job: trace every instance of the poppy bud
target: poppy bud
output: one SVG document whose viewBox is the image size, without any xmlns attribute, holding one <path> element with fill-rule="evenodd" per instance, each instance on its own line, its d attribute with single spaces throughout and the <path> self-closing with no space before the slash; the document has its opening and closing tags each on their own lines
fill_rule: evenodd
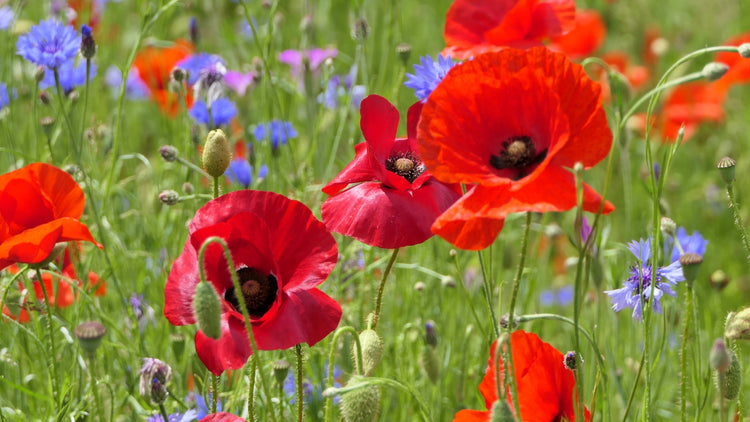
<svg viewBox="0 0 750 422">
<path fill-rule="evenodd" d="M 165 190 L 159 193 L 159 199 L 163 204 L 171 206 L 177 204 L 180 198 L 178 192 L 171 190 Z"/>
<path fill-rule="evenodd" d="M 159 359 L 153 358 L 144 358 L 142 367 L 139 372 L 140 377 L 139 392 L 145 399 L 150 400 L 156 404 L 162 404 L 166 400 L 168 393 L 166 385 L 171 380 L 171 367 Z"/>
<path fill-rule="evenodd" d="M 177 158 L 179 156 L 179 152 L 177 148 L 171 145 L 165 145 L 160 147 L 159 152 L 163 159 L 167 162 L 174 162 Z"/>
<path fill-rule="evenodd" d="M 424 345 L 420 354 L 419 361 L 420 365 L 429 379 L 434 384 L 436 384 L 440 375 L 440 366 L 439 357 L 436 349 L 427 345 Z"/>
<path fill-rule="evenodd" d="M 724 289 L 728 284 L 730 280 L 727 274 L 723 271 L 719 269 L 714 271 L 709 277 L 709 285 L 713 288 L 720 291 Z"/>
<path fill-rule="evenodd" d="M 287 377 L 290 366 L 289 362 L 285 360 L 278 360 L 272 363 L 273 374 L 276 381 L 279 385 L 283 385 Z"/>
<path fill-rule="evenodd" d="M 730 316 L 726 325 L 724 336 L 728 339 L 733 340 L 743 339 L 746 340 L 750 339 L 750 306 Z"/>
<path fill-rule="evenodd" d="M 375 421 L 378 416 L 380 408 L 379 401 L 379 391 L 377 386 L 373 385 L 367 385 L 359 386 L 362 384 L 367 384 L 367 378 L 355 375 L 348 381 L 347 388 L 350 387 L 360 386 L 360 387 L 342 394 L 340 398 L 340 410 L 345 422 L 366 422 Z"/>
<path fill-rule="evenodd" d="M 671 218 L 667 217 L 662 217 L 661 220 L 660 228 L 663 233 L 671 237 L 675 235 L 676 229 L 676 224 Z"/>
<path fill-rule="evenodd" d="M 750 43 L 742 43 L 738 48 L 738 53 L 744 58 L 750 58 Z"/>
<path fill-rule="evenodd" d="M 176 68 L 173 68 L 170 74 L 170 79 L 180 83 L 186 79 L 188 75 L 186 70 L 178 67 L 174 67 Z"/>
<path fill-rule="evenodd" d="M 76 327 L 73 334 L 78 338 L 80 346 L 89 357 L 93 357 L 94 353 L 101 343 L 102 338 L 106 333 L 106 327 L 97 321 L 91 321 L 87 322 L 83 322 Z"/>
<path fill-rule="evenodd" d="M 397 45 L 396 50 L 397 53 L 399 58 L 402 62 L 404 66 L 407 66 L 410 56 L 411 52 L 411 48 L 410 44 L 406 43 L 401 43 Z"/>
<path fill-rule="evenodd" d="M 359 335 L 363 365 L 363 369 L 361 372 L 366 376 L 371 376 L 382 358 L 383 346 L 383 341 L 376 331 L 369 329 L 365 329 Z M 355 357 L 355 368 L 359 374 L 360 372 L 359 363 L 357 357 L 356 350 L 352 350 Z"/>
<path fill-rule="evenodd" d="M 729 368 L 725 374 L 719 374 L 719 379 L 724 378 L 722 383 L 719 388 L 724 398 L 728 400 L 734 400 L 739 396 L 739 392 L 742 385 L 742 370 L 741 365 L 734 351 L 730 349 L 727 349 L 731 359 L 731 362 Z"/>
<path fill-rule="evenodd" d="M 715 342 L 710 352 L 709 359 L 710 366 L 719 373 L 726 373 L 729 368 L 731 363 L 731 359 L 730 355 L 727 350 L 724 340 L 722 338 L 718 338 Z"/>
<path fill-rule="evenodd" d="M 705 65 L 701 71 L 703 78 L 710 82 L 715 81 L 719 79 L 729 70 L 729 66 L 727 64 L 718 62 L 710 62 Z"/>
<path fill-rule="evenodd" d="M 687 281 L 689 287 L 692 287 L 692 283 L 694 282 L 697 277 L 700 266 L 703 261 L 702 256 L 696 253 L 689 252 L 680 256 L 679 261 L 682 268 L 684 277 Z"/>
<path fill-rule="evenodd" d="M 729 157 L 722 157 L 718 162 L 716 166 L 719 170 L 722 177 L 727 184 L 733 183 L 735 179 L 735 171 L 736 161 Z"/>
<path fill-rule="evenodd" d="M 231 158 L 231 150 L 229 142 L 224 132 L 220 128 L 209 132 L 204 146 L 202 158 L 204 168 L 208 174 L 215 178 L 221 177 L 225 172 L 229 165 Z"/>
<path fill-rule="evenodd" d="M 94 39 L 92 35 L 92 31 L 89 26 L 84 24 L 81 28 L 82 37 L 81 42 L 80 50 L 83 57 L 87 59 L 91 59 L 95 56 L 97 47 Z"/>
<path fill-rule="evenodd" d="M 201 282 L 197 284 L 193 302 L 193 309 L 197 324 L 198 329 L 207 336 L 213 339 L 219 339 L 221 336 L 221 305 L 219 297 L 213 285 L 207 282 Z"/>
<path fill-rule="evenodd" d="M 631 86 L 626 76 L 619 72 L 614 70 L 612 70 L 607 73 L 608 78 L 608 82 L 610 87 L 610 91 L 615 99 L 616 98 L 622 102 L 626 102 L 630 99 L 631 93 Z"/>
<path fill-rule="evenodd" d="M 490 418 L 490 422 L 516 422 L 516 418 L 506 400 L 499 399 L 494 402 L 491 409 Z"/>
</svg>

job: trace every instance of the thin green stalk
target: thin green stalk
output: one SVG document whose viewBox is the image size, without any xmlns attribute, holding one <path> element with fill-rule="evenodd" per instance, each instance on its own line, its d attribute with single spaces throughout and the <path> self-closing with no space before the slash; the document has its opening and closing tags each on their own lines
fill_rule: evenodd
<svg viewBox="0 0 750 422">
<path fill-rule="evenodd" d="M 60 391 L 57 376 L 57 369 L 56 360 L 57 356 L 56 349 L 56 344 L 54 340 L 52 321 L 52 308 L 50 305 L 49 295 L 46 287 L 44 283 L 41 270 L 37 266 L 36 270 L 37 281 L 40 285 L 44 298 L 45 306 L 47 313 L 45 317 L 46 321 L 45 327 L 48 335 L 49 350 L 49 354 L 45 354 L 49 357 L 50 372 L 51 371 L 50 375 L 52 383 L 53 397 L 56 406 L 60 397 Z"/>
<path fill-rule="evenodd" d="M 96 368 L 95 366 L 96 358 L 94 354 L 91 354 L 89 361 L 89 366 L 90 386 L 92 393 L 94 397 L 96 412 L 99 416 L 100 420 L 105 420 L 103 413 L 102 415 L 103 409 L 101 404 L 101 400 L 99 396 L 96 380 Z"/>
<path fill-rule="evenodd" d="M 296 359 L 296 384 L 298 415 L 298 422 L 302 422 L 304 414 L 304 408 L 303 404 L 304 400 L 303 383 L 303 353 L 302 349 L 301 344 L 295 345 Z M 334 366 L 329 364 L 330 367 Z"/>
<path fill-rule="evenodd" d="M 63 93 L 59 78 L 59 71 L 55 68 L 53 72 L 56 88 L 56 92 L 60 108 L 60 113 L 62 115 L 68 129 L 71 148 L 72 148 L 77 163 L 80 168 L 81 162 L 80 151 L 76 142 L 77 137 L 75 136 L 75 132 L 69 117 L 65 109 L 64 102 Z"/>
<path fill-rule="evenodd" d="M 255 379 L 257 371 L 257 360 L 255 359 L 255 355 L 251 355 L 249 359 L 250 359 L 249 380 L 249 384 L 247 400 L 248 412 L 249 421 L 255 422 L 255 407 L 254 403 L 255 383 Z M 280 414 L 283 418 L 283 409 Z M 280 402 L 282 397 L 284 397 L 280 395 Z M 282 387 L 281 387 L 283 392 L 283 385 Z"/>
<path fill-rule="evenodd" d="M 580 345 L 580 322 L 581 300 L 584 294 L 583 265 L 587 257 L 585 246 L 582 237 L 580 237 L 581 241 L 575 243 L 578 247 L 578 259 L 576 264 L 576 268 L 574 290 L 574 325 L 576 329 L 574 335 L 577 367 L 580 367 L 582 363 L 582 351 Z M 583 167 L 580 163 L 576 163 L 574 171 L 576 188 L 576 212 L 575 229 L 578 234 L 577 237 L 580 236 L 583 216 L 583 182 L 582 177 Z M 583 395 L 584 387 L 584 376 L 576 371 L 575 377 L 576 391 L 576 403 L 575 412 L 577 421 L 583 420 L 584 408 L 584 399 Z"/>
<path fill-rule="evenodd" d="M 645 362 L 646 357 L 645 354 L 645 349 L 642 353 L 641 361 L 640 361 L 638 369 L 630 395 L 628 401 L 622 421 L 625 422 L 628 420 L 628 416 L 634 400 L 635 394 L 638 388 L 638 382 L 640 378 Z"/>
<path fill-rule="evenodd" d="M 508 343 L 509 345 L 507 355 L 508 371 L 505 372 L 508 374 L 512 395 L 513 405 L 515 409 L 515 413 L 518 420 L 523 420 L 522 418 L 518 395 L 517 383 L 516 381 L 512 350 L 512 340 L 510 336 L 513 331 L 515 307 L 526 258 L 532 216 L 531 212 L 527 212 L 521 246 L 521 253 L 512 287 L 509 308 L 507 331 L 509 336 Z"/>
<path fill-rule="evenodd" d="M 480 322 L 480 320 L 475 308 L 471 303 L 471 298 L 463 278 L 461 269 L 459 265 L 457 254 L 450 253 L 453 257 L 454 265 L 456 269 L 456 273 L 458 278 L 459 278 L 458 283 L 463 294 L 468 307 L 471 311 L 474 318 L 476 324 L 482 332 L 483 337 L 487 337 L 488 333 L 487 332 Z"/>
<path fill-rule="evenodd" d="M 212 383 L 211 406 L 211 412 L 216 414 L 217 409 L 219 382 L 219 377 L 213 373 L 211 375 L 212 379 Z"/>
<path fill-rule="evenodd" d="M 198 166 L 191 162 L 183 158 L 178 156 L 176 159 L 176 161 L 194 171 L 198 173 L 207 178 L 211 178 L 211 176 L 204 170 Z"/>
<path fill-rule="evenodd" d="M 479 261 L 482 274 L 482 289 L 486 306 L 490 320 L 490 325 L 493 329 L 496 338 L 500 336 L 499 321 L 495 314 L 494 307 L 492 303 L 492 289 L 490 285 L 489 278 L 485 267 L 483 255 L 483 251 L 477 251 Z"/>
<path fill-rule="evenodd" d="M 372 324 L 373 331 L 377 325 L 380 315 L 383 294 L 386 282 L 395 261 L 399 252 L 400 248 L 395 248 L 385 268 L 376 299 L 376 307 Z"/>
<path fill-rule="evenodd" d="M 729 182 L 726 187 L 729 200 L 729 206 L 732 212 L 734 225 L 740 237 L 743 246 L 747 255 L 746 259 L 750 260 L 750 241 L 742 218 L 739 209 L 739 204 L 736 199 L 732 182 Z"/>
<path fill-rule="evenodd" d="M 161 404 L 160 402 L 159 407 L 160 413 L 164 421 L 168 421 L 168 414 L 162 402 Z"/>
<path fill-rule="evenodd" d="M 213 177 L 213 198 L 215 199 L 219 197 L 220 190 L 219 187 L 219 178 L 217 177 Z"/>
<path fill-rule="evenodd" d="M 680 387 L 680 418 L 681 422 L 687 422 L 688 418 L 687 413 L 688 381 L 687 366 L 688 368 L 688 346 L 692 322 L 693 310 L 693 302 L 692 281 L 688 281 L 688 285 L 686 291 L 686 308 L 685 315 L 686 315 L 681 344 L 680 361 L 681 386 Z"/>
<path fill-rule="evenodd" d="M 86 115 L 88 104 L 90 79 L 91 63 L 91 59 L 87 58 L 86 61 L 86 72 L 84 88 L 83 101 L 83 107 L 81 115 L 81 122 L 80 129 L 81 133 L 79 146 L 80 145 L 82 149 L 84 142 L 84 129 L 85 125 Z M 82 163 L 76 163 L 80 166 Z"/>
</svg>

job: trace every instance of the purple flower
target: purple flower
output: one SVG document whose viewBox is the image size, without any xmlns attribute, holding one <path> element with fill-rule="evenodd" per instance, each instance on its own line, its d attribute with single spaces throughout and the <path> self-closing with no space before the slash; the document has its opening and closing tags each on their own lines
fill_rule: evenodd
<svg viewBox="0 0 750 422">
<path fill-rule="evenodd" d="M 0 30 L 5 30 L 11 27 L 15 18 L 14 12 L 11 7 L 6 5 L 7 6 L 0 7 Z"/>
<path fill-rule="evenodd" d="M 65 26 L 61 23 L 52 19 L 41 21 L 38 25 L 32 26 L 29 32 L 20 36 L 17 42 L 17 54 L 21 56 L 30 62 L 40 66 L 45 66 L 50 69 L 55 69 L 74 58 L 80 50 L 80 38 L 72 26 Z"/>
<path fill-rule="evenodd" d="M 351 96 L 351 105 L 354 110 L 359 109 L 359 105 L 366 94 L 366 87 L 363 85 L 353 85 L 354 80 L 357 72 L 357 68 L 355 64 L 351 69 L 349 73 L 345 75 L 335 75 L 330 78 L 326 86 L 325 91 L 318 96 L 318 102 L 323 104 L 327 109 L 334 109 L 338 107 L 339 98 L 346 96 L 348 92 Z"/>
<path fill-rule="evenodd" d="M 328 369 L 328 364 L 326 363 L 324 371 L 326 375 L 323 380 L 320 386 L 314 386 L 310 380 L 306 378 L 302 383 L 303 397 L 303 403 L 308 404 L 312 401 L 322 401 L 322 391 L 326 384 Z M 290 399 L 290 403 L 294 404 L 296 401 L 296 387 L 294 371 L 290 371 L 283 385 L 283 391 Z M 334 365 L 333 375 L 334 379 L 334 387 L 338 388 L 342 387 L 339 381 L 343 373 L 341 369 L 338 365 Z M 334 403 L 338 403 L 339 399 L 338 397 L 334 398 Z"/>
<path fill-rule="evenodd" d="M 196 410 L 187 410 L 184 414 L 178 412 L 168 415 L 168 422 L 191 422 L 197 420 L 201 418 Z M 157 414 L 149 417 L 145 422 L 164 422 L 164 419 L 161 415 Z"/>
<path fill-rule="evenodd" d="M 157 404 L 164 403 L 167 397 L 167 389 L 166 384 L 171 380 L 172 368 L 161 360 L 154 358 L 144 358 L 142 367 L 139 372 L 140 378 L 139 391 L 142 397 L 148 399 Z"/>
<path fill-rule="evenodd" d="M 248 88 L 253 88 L 256 80 L 256 74 L 252 71 L 245 73 L 234 71 L 227 71 L 224 77 L 224 83 L 240 97 L 244 96 Z"/>
<path fill-rule="evenodd" d="M 58 66 L 58 73 L 61 89 L 66 93 L 71 91 L 76 87 L 85 85 L 86 81 L 86 64 L 83 60 L 76 66 L 73 59 Z M 39 84 L 40 88 L 44 89 L 49 88 L 56 89 L 55 79 L 53 72 L 47 71 L 44 76 L 44 78 Z M 96 75 L 97 68 L 95 64 L 91 62 L 89 80 L 93 79 Z"/>
<path fill-rule="evenodd" d="M 176 63 L 176 67 L 182 68 L 188 72 L 188 77 L 187 81 L 188 85 L 193 85 L 202 77 L 204 77 L 209 74 L 214 73 L 223 76 L 226 72 L 226 66 L 221 56 L 204 53 L 198 53 L 189 56 L 182 60 Z"/>
<path fill-rule="evenodd" d="M 1 110 L 9 104 L 9 97 L 7 87 L 7 85 L 3 83 L 0 83 L 0 110 Z"/>
<path fill-rule="evenodd" d="M 142 334 L 148 324 L 150 321 L 155 328 L 156 325 L 155 313 L 154 309 L 145 303 L 143 294 L 133 294 L 129 297 L 129 302 L 133 313 L 136 318 L 139 328 L 139 330 Z M 130 325 L 130 320 L 126 318 L 126 323 Z"/>
<path fill-rule="evenodd" d="M 653 289 L 653 313 L 662 313 L 662 306 L 660 301 L 663 295 L 676 296 L 672 288 L 677 283 L 685 280 L 679 261 L 673 262 L 668 267 L 660 267 L 656 269 L 656 274 L 652 274 L 652 267 L 649 263 L 651 254 L 651 239 L 645 240 L 641 239 L 637 242 L 633 241 L 628 244 L 628 248 L 637 259 L 638 263 L 630 267 L 630 277 L 624 281 L 624 287 L 614 290 L 604 291 L 612 300 L 612 309 L 618 312 L 626 308 L 633 308 L 632 317 L 638 321 L 642 320 L 643 304 L 649 300 Z"/>
<path fill-rule="evenodd" d="M 146 99 L 150 97 L 151 93 L 150 89 L 140 77 L 137 68 L 133 67 L 128 73 L 128 76 L 125 89 L 126 89 L 125 94 L 127 98 L 134 99 Z M 113 89 L 113 93 L 115 96 L 119 95 L 120 84 L 122 83 L 122 73 L 118 67 L 112 64 L 107 70 L 105 74 L 105 83 Z"/>
<path fill-rule="evenodd" d="M 232 101 L 226 98 L 220 98 L 212 102 L 209 115 L 209 110 L 205 102 L 200 100 L 195 102 L 189 112 L 190 117 L 198 123 L 207 125 L 210 125 L 213 120 L 213 126 L 216 127 L 228 124 L 237 113 L 237 109 Z"/>
<path fill-rule="evenodd" d="M 273 120 L 264 124 L 260 124 L 256 126 L 253 133 L 257 141 L 270 140 L 272 144 L 272 149 L 277 149 L 280 144 L 287 144 L 288 139 L 296 138 L 298 135 L 297 131 L 293 128 L 291 123 L 289 122 L 277 120 Z"/>
<path fill-rule="evenodd" d="M 456 65 L 456 62 L 452 61 L 450 57 L 444 57 L 440 54 L 436 62 L 429 56 L 424 56 L 420 58 L 421 65 L 414 65 L 415 74 L 406 74 L 407 80 L 404 84 L 407 87 L 415 90 L 416 97 L 424 103 L 427 98 L 452 67 Z"/>
<path fill-rule="evenodd" d="M 670 262 L 678 261 L 681 254 L 684 253 L 695 253 L 704 257 L 706 251 L 708 242 L 698 231 L 694 231 L 693 234 L 689 235 L 684 227 L 678 227 L 676 234 L 677 241 L 682 249 L 682 253 L 679 248 L 674 244 L 674 240 L 670 237 L 665 238 L 665 252 L 671 250 Z"/>
<path fill-rule="evenodd" d="M 299 79 L 302 75 L 306 60 L 310 70 L 314 73 L 326 59 L 335 57 L 338 53 L 337 48 L 328 48 L 322 49 L 317 48 L 313 49 L 300 51 L 294 50 L 285 50 L 280 53 L 278 57 L 280 62 L 287 64 L 291 67 L 291 74 L 294 79 Z"/>
</svg>

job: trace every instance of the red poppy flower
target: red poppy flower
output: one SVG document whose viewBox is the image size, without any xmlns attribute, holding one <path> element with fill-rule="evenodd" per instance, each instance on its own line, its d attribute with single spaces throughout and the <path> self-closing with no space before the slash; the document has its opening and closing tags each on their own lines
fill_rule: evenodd
<svg viewBox="0 0 750 422">
<path fill-rule="evenodd" d="M 518 330 L 511 334 L 511 351 L 513 355 L 514 370 L 517 386 L 520 411 L 524 422 L 540 422 L 575 421 L 575 381 L 573 372 L 564 367 L 564 355 L 549 344 L 544 342 L 535 334 Z M 487 409 L 491 409 L 493 404 L 497 400 L 496 375 L 503 376 L 504 365 L 501 357 L 495 357 L 496 341 L 490 348 L 490 357 L 486 371 L 479 389 L 484 398 Z M 490 411 L 462 410 L 455 415 L 454 422 L 488 422 L 490 418 Z M 590 412 L 584 408 L 585 422 L 590 419 Z M 507 400 L 512 407 L 511 393 L 508 389 Z"/>
<path fill-rule="evenodd" d="M 551 38 L 550 50 L 564 52 L 571 60 L 578 60 L 587 57 L 597 50 L 604 42 L 606 35 L 606 26 L 600 14 L 593 10 L 579 10 L 575 16 L 575 27 L 570 31 L 565 34 Z"/>
<path fill-rule="evenodd" d="M 608 154 L 613 139 L 602 104 L 601 87 L 587 76 L 581 66 L 570 62 L 564 55 L 539 47 L 524 51 L 511 49 L 483 54 L 451 70 L 427 99 L 421 114 L 417 135 L 420 153 L 428 170 L 438 179 L 450 183 L 478 184 L 439 217 L 431 230 L 459 248 L 474 250 L 485 248 L 494 241 L 509 213 L 529 211 L 540 212 L 568 210 L 576 206 L 576 191 L 573 173 L 567 170 L 579 162 L 586 168 L 594 166 Z M 602 199 L 592 188 L 584 184 L 584 209 L 595 213 L 599 210 Z M 615 208 L 607 201 L 602 212 L 607 213 Z"/>
<path fill-rule="evenodd" d="M 739 83 L 742 84 L 750 81 L 750 59 L 744 58 L 736 52 L 720 52 L 715 57 L 715 61 L 727 64 L 730 68 L 725 75 L 715 83 L 724 86 L 728 89 L 733 84 Z M 738 46 L 744 43 L 750 43 L 750 31 L 729 39 L 722 45 L 733 46 Z"/>
<path fill-rule="evenodd" d="M 239 417 L 226 412 L 218 412 L 220 413 L 211 414 L 204 417 L 199 422 L 246 422 L 245 419 Z"/>
<path fill-rule="evenodd" d="M 540 45 L 544 39 L 562 35 L 575 28 L 575 0 L 542 1 L 538 0 L 455 0 L 447 12 L 444 35 L 446 46 L 441 55 L 459 59 L 466 59 L 488 51 L 496 51 L 507 47 L 518 48 L 527 48 Z"/>
<path fill-rule="evenodd" d="M 337 247 L 333 237 L 304 204 L 275 193 L 249 190 L 243 190 L 227 194 L 211 201 L 197 211 L 189 226 L 189 237 L 182 253 L 174 263 L 167 280 L 165 291 L 165 316 L 173 325 L 188 325 L 196 322 L 192 309 L 193 297 L 199 280 L 198 251 L 207 238 L 217 235 L 227 241 L 243 290 L 241 297 L 235 291 L 222 248 L 217 244 L 209 245 L 205 255 L 206 276 L 222 299 L 221 336 L 217 341 L 197 331 L 195 340 L 198 356 L 210 371 L 217 375 L 228 369 L 241 368 L 252 353 L 238 300 L 245 300 L 252 318 L 253 335 L 260 350 L 286 349 L 303 342 L 312 346 L 336 328 L 341 316 L 341 306 L 317 288 L 329 275 L 337 261 Z"/>
<path fill-rule="evenodd" d="M 371 95 L 362 101 L 360 108 L 361 117 L 360 126 L 366 141 L 355 146 L 355 158 L 344 170 L 323 188 L 323 192 L 331 196 L 322 206 L 322 219 L 330 230 L 352 237 L 367 244 L 383 248 L 395 248 L 422 243 L 433 235 L 430 228 L 436 218 L 461 196 L 458 186 L 442 184 L 426 171 L 417 151 L 416 140 L 416 127 L 422 105 L 420 101 L 411 106 L 407 115 L 407 138 L 395 138 L 398 127 L 399 115 L 395 107 L 383 97 Z M 356 185 L 347 189 L 350 184 Z"/>
<path fill-rule="evenodd" d="M 150 89 L 152 97 L 159 105 L 162 111 L 172 117 L 176 115 L 181 105 L 177 94 L 170 92 L 168 87 L 171 73 L 177 62 L 192 54 L 193 50 L 192 44 L 184 40 L 177 40 L 170 48 L 162 48 L 150 46 L 146 47 L 139 52 L 134 61 L 134 66 L 138 71 L 139 77 Z M 192 105 L 192 95 L 188 90 L 186 99 L 188 108 Z"/>
<path fill-rule="evenodd" d="M 79 27 L 79 23 L 86 23 L 94 30 L 96 30 L 101 19 L 102 7 L 96 0 L 68 0 L 67 6 L 75 12 L 69 22 L 69 23 L 75 27 Z"/>
<path fill-rule="evenodd" d="M 91 242 L 101 248 L 102 246 L 94 240 L 85 224 L 79 221 L 84 209 L 85 198 L 82 190 L 68 173 L 52 165 L 41 163 L 34 163 L 15 171 L 0 176 L 0 270 L 14 263 L 39 263 L 47 259 L 57 243 L 75 240 L 83 240 Z"/>
</svg>

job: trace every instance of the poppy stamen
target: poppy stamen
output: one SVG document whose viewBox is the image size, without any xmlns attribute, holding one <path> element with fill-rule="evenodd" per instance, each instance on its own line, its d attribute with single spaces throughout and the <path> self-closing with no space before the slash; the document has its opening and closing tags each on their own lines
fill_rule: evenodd
<svg viewBox="0 0 750 422">
<path fill-rule="evenodd" d="M 419 158 L 410 152 L 403 153 L 399 153 L 392 155 L 386 160 L 385 165 L 386 170 L 390 171 L 398 175 L 403 177 L 412 184 L 425 170 L 425 167 Z"/>
<path fill-rule="evenodd" d="M 524 177 L 531 172 L 529 168 L 540 163 L 547 157 L 547 148 L 537 154 L 535 146 L 530 136 L 523 136 L 513 136 L 503 143 L 502 149 L 498 155 L 492 155 L 490 158 L 490 165 L 498 170 L 511 169 L 519 171 L 514 179 L 514 181 Z"/>
<path fill-rule="evenodd" d="M 237 271 L 241 287 L 242 296 L 250 316 L 255 319 L 261 318 L 264 314 L 270 310 L 276 298 L 278 290 L 277 280 L 272 274 L 266 275 L 259 271 L 253 268 L 244 267 Z M 237 309 L 239 310 L 239 302 L 233 286 L 225 291 L 224 298 Z"/>
</svg>

